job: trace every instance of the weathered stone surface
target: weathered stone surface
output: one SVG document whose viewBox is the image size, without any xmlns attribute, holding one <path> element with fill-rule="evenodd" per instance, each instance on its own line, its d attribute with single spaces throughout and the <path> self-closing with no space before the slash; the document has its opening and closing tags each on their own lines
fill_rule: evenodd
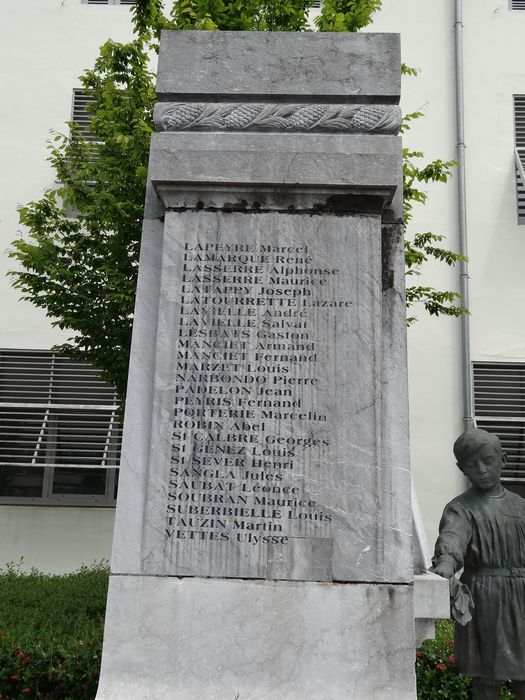
<svg viewBox="0 0 525 700">
<path fill-rule="evenodd" d="M 177 32 L 163 32 L 157 83 L 157 90 L 161 100 L 198 100 L 198 96 L 203 94 L 230 99 L 242 95 L 245 100 L 260 101 L 264 99 L 280 97 L 287 102 L 299 101 L 313 95 L 333 101 L 333 96 L 337 96 L 337 101 L 360 102 L 399 102 L 400 88 L 400 57 L 399 36 L 395 34 L 342 33 L 234 32 L 206 32 L 181 31 Z"/>
<path fill-rule="evenodd" d="M 101 683 L 99 700 L 174 698 L 202 700 L 225 698 L 405 700 L 415 697 L 413 666 L 413 586 L 401 217 L 401 152 L 398 137 L 386 134 L 214 132 L 157 133 L 153 140 L 126 419 Z M 161 102 L 197 103 L 393 105 L 399 97 L 398 39 L 387 36 L 177 32 L 163 36 L 159 89 Z"/>
<path fill-rule="evenodd" d="M 191 212 L 166 215 L 152 418 L 140 570 L 123 561 L 115 571 L 130 573 L 349 581 L 407 581 L 411 579 L 410 511 L 390 492 L 389 468 L 378 466 L 391 460 L 381 452 L 381 247 L 379 218 Z M 203 251 L 216 258 L 229 256 L 234 262 L 217 263 L 216 283 L 200 283 Z M 125 534 L 135 517 L 135 509 L 122 506 L 119 523 Z M 123 546 L 136 547 L 136 543 L 123 536 Z M 310 273 L 306 270 L 322 270 L 330 274 Z M 230 272 L 236 264 L 241 272 Z"/>
<path fill-rule="evenodd" d="M 414 612 L 416 618 L 433 618 L 437 617 L 446 618 L 450 617 L 450 599 L 449 584 L 447 580 L 430 572 L 415 576 L 414 581 Z"/>
<path fill-rule="evenodd" d="M 158 312 L 160 292 L 160 270 L 162 263 L 163 237 L 163 208 L 150 183 L 147 188 L 145 211 L 140 256 L 140 265 L 134 314 L 134 330 L 131 350 L 129 376 L 123 434 L 124 449 L 121 458 L 121 476 L 126 475 L 119 480 L 118 505 L 116 511 L 111 564 L 112 570 L 121 571 L 124 562 L 133 571 L 140 572 L 142 527 L 146 505 L 144 495 L 146 491 L 151 423 L 151 408 L 153 401 Z"/>
<path fill-rule="evenodd" d="M 307 698 L 329 700 L 405 700 L 415 697 L 413 617 L 410 586 L 375 586 L 308 583 L 216 580 L 116 576 L 111 579 L 99 696 L 107 700 L 203 700 L 303 700 Z"/>
<path fill-rule="evenodd" d="M 414 607 L 415 625 L 416 645 L 418 646 L 426 639 L 434 639 L 435 629 L 435 620 L 439 618 L 450 618 L 450 600 L 449 581 L 430 572 L 422 574 L 417 574 L 414 578 Z"/>
<path fill-rule="evenodd" d="M 401 109 L 398 105 L 298 104 L 266 103 L 228 103 L 222 102 L 184 103 L 165 102 L 156 104 L 154 111 L 154 122 L 158 131 L 254 131 L 319 133 L 328 132 L 391 134 L 396 135 L 399 131 L 402 119 Z"/>
<path fill-rule="evenodd" d="M 386 136 L 355 135 L 351 138 L 332 134 L 301 134 L 162 133 L 153 135 L 150 165 L 150 178 L 168 206 L 196 206 L 195 197 L 199 197 L 204 206 L 223 206 L 224 202 L 246 201 L 249 209 L 255 201 L 262 208 L 285 207 L 292 204 L 298 208 L 331 207 L 329 197 L 343 200 L 353 194 L 362 196 L 347 207 L 347 211 L 368 212 L 373 208 L 377 214 L 391 202 L 394 194 L 401 184 L 400 137 Z M 364 195 L 380 198 L 372 206 L 364 199 Z M 232 200 L 230 192 L 223 195 L 224 188 L 242 193 Z M 399 219 L 403 214 L 397 205 L 396 214 Z M 301 191 L 302 199 L 296 200 L 296 191 Z"/>
</svg>

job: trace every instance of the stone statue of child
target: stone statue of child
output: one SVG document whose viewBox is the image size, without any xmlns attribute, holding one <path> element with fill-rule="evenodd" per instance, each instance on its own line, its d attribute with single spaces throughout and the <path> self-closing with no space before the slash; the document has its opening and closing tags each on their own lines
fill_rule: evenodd
<svg viewBox="0 0 525 700">
<path fill-rule="evenodd" d="M 501 681 L 511 679 L 518 700 L 525 700 L 525 499 L 503 488 L 500 482 L 501 471 L 506 459 L 498 437 L 481 429 L 472 429 L 462 434 L 456 441 L 453 448 L 458 467 L 470 480 L 472 487 L 446 505 L 440 524 L 440 532 L 435 548 L 432 571 L 451 581 L 452 615 L 456 620 L 455 649 L 456 661 L 461 672 L 473 678 L 473 700 L 499 700 Z M 459 583 L 453 575 L 462 568 L 464 569 Z"/>
</svg>

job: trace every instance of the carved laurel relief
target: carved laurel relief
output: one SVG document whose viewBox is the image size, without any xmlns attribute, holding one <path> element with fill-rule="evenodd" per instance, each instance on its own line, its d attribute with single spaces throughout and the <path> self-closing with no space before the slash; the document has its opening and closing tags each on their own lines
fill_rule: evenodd
<svg viewBox="0 0 525 700">
<path fill-rule="evenodd" d="M 158 131 L 198 130 L 205 131 L 281 131 L 304 132 L 325 132 L 336 131 L 397 134 L 401 124 L 401 109 L 395 105 L 382 105 L 288 104 L 236 103 L 162 103 L 155 106 L 154 119 Z"/>
</svg>

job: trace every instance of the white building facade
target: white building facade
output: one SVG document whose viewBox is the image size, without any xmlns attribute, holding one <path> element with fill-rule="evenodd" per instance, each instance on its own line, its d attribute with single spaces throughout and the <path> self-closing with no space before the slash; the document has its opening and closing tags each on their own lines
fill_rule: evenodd
<svg viewBox="0 0 525 700">
<path fill-rule="evenodd" d="M 429 541 L 435 539 L 443 505 L 466 486 L 452 456 L 452 445 L 468 418 L 503 435 L 511 457 L 506 477 L 518 491 L 525 474 L 525 206 L 519 218 L 516 188 L 520 147 L 525 148 L 525 5 L 521 0 L 472 0 L 440 2 L 433 0 L 386 0 L 369 30 L 401 33 L 403 62 L 420 70 L 419 76 L 404 79 L 403 111 L 424 110 L 425 117 L 414 122 L 404 141 L 410 149 L 424 151 L 425 161 L 457 159 L 457 120 L 455 30 L 458 8 L 462 3 L 465 160 L 466 194 L 464 208 L 458 199 L 457 171 L 448 184 L 428 185 L 429 203 L 415 211 L 413 230 L 446 234 L 445 246 L 459 251 L 460 218 L 464 209 L 468 241 L 470 358 L 463 359 L 460 320 L 429 316 L 417 310 L 418 322 L 408 330 L 412 461 L 415 486 Z M 116 483 L 115 454 L 118 444 L 114 399 L 88 368 L 54 358 L 48 350 L 68 336 L 52 327 L 42 311 L 21 300 L 4 273 L 15 267 L 6 250 L 19 233 L 17 206 L 39 198 L 44 190 L 55 186 L 54 175 L 46 158 L 46 143 L 52 130 L 64 131 L 64 122 L 70 119 L 73 89 L 81 87 L 77 76 L 93 64 L 100 46 L 108 37 L 121 42 L 131 38 L 130 8 L 108 0 L 4 0 L 0 7 L 0 21 L 5 30 L 0 50 L 2 101 L 0 105 L 1 182 L 0 213 L 1 268 L 0 291 L 0 399 L 2 420 L 0 442 L 0 565 L 23 558 L 25 565 L 52 572 L 68 571 L 110 556 Z M 441 289 L 459 290 L 460 269 L 432 262 L 424 270 L 420 282 Z M 100 460 L 100 469 L 73 472 L 67 468 L 68 459 Z M 472 416 L 466 415 L 463 397 L 464 376 L 473 387 Z M 80 438 L 91 425 L 98 437 L 94 444 Z M 59 450 L 51 450 L 53 431 Z"/>
</svg>

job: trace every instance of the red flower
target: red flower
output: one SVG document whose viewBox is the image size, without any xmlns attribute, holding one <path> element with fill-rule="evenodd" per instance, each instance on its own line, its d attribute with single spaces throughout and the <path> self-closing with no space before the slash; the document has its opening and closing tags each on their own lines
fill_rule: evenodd
<svg viewBox="0 0 525 700">
<path fill-rule="evenodd" d="M 437 663 L 439 664 L 436 664 L 436 669 L 440 671 L 445 671 L 446 669 L 446 668 L 445 664 L 441 663 Z"/>
<path fill-rule="evenodd" d="M 29 695 L 31 691 L 29 687 L 25 687 L 24 689 L 23 687 L 22 693 L 25 695 Z"/>
<path fill-rule="evenodd" d="M 416 658 L 419 659 L 424 657 L 424 653 L 421 651 L 416 651 Z"/>
<path fill-rule="evenodd" d="M 451 664 L 455 664 L 455 656 L 453 655 L 449 655 L 448 658 L 448 662 Z"/>
<path fill-rule="evenodd" d="M 14 674 L 9 676 L 9 680 L 14 681 L 12 682 L 17 682 L 20 680 L 20 676 L 18 674 Z"/>
<path fill-rule="evenodd" d="M 31 662 L 31 658 L 28 654 L 23 651 L 19 649 L 15 652 L 13 652 L 15 655 L 19 660 L 20 665 L 22 666 L 26 665 Z"/>
</svg>

